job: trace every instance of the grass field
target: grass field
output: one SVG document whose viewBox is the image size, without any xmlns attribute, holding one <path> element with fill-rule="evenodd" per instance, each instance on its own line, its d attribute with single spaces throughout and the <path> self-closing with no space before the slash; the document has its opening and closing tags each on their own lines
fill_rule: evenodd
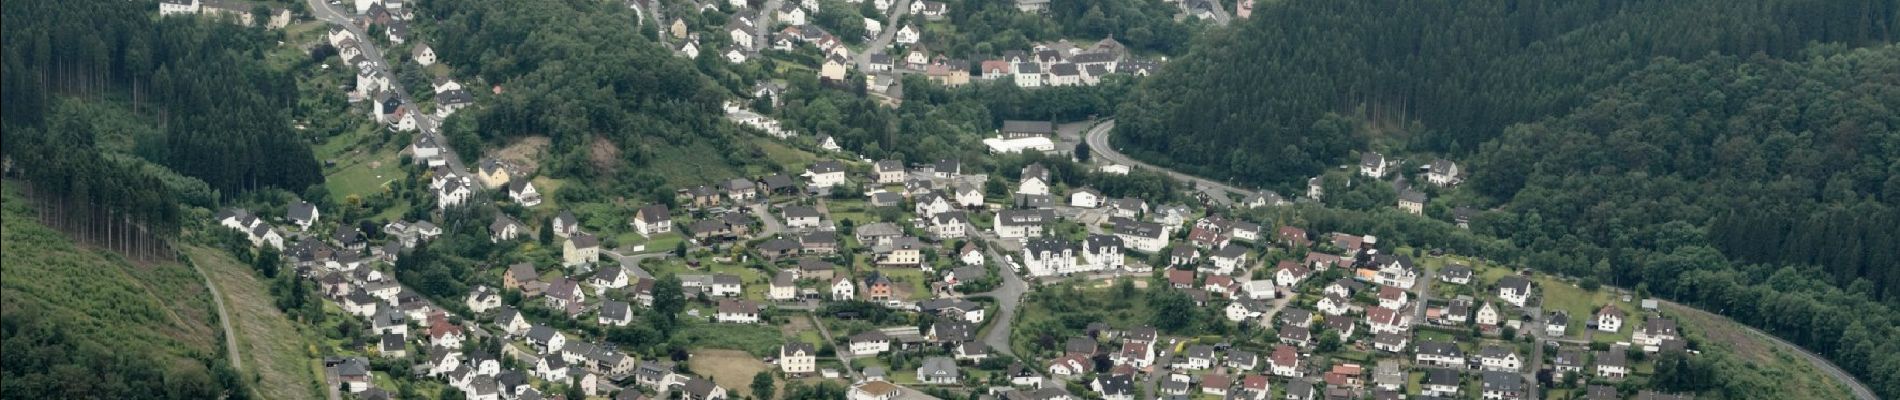
<svg viewBox="0 0 1900 400">
<path fill-rule="evenodd" d="M 808 165 L 818 157 L 806 151 L 791 147 L 775 139 L 765 138 L 758 138 L 754 141 L 766 155 L 767 160 L 772 163 L 790 168 L 796 168 Z"/>
<path fill-rule="evenodd" d="M 697 374 L 711 377 L 716 384 L 727 389 L 734 398 L 751 397 L 750 385 L 755 375 L 772 367 L 759 359 L 743 351 L 727 350 L 696 350 L 688 363 L 689 368 Z"/>
<path fill-rule="evenodd" d="M 320 370 L 312 370 L 308 361 L 316 357 L 309 353 L 314 342 L 301 324 L 292 321 L 275 307 L 266 282 L 260 281 L 251 268 L 233 259 L 223 251 L 190 245 L 183 250 L 193 261 L 221 290 L 238 335 L 240 352 L 245 361 L 245 366 L 259 377 L 258 391 L 266 397 L 274 399 L 312 399 L 321 397 L 318 391 L 322 384 Z"/>
<path fill-rule="evenodd" d="M 1703 341 L 1703 350 L 1727 352 L 1749 366 L 1749 371 L 1768 377 L 1761 382 L 1774 382 L 1774 389 L 1781 393 L 1759 393 L 1761 398 L 1853 399 L 1843 384 L 1828 376 L 1816 367 L 1794 353 L 1793 349 L 1777 345 L 1771 341 L 1739 327 L 1736 322 L 1713 314 L 1665 304 L 1662 309 L 1668 315 L 1677 319 L 1683 330 L 1693 339 Z"/>
<path fill-rule="evenodd" d="M 1545 275 L 1539 275 L 1533 280 L 1544 296 L 1542 306 L 1547 312 L 1559 310 L 1566 311 L 1570 316 L 1570 322 L 1566 330 L 1566 337 L 1580 338 L 1584 331 L 1588 329 L 1587 324 L 1595 316 L 1595 312 L 1605 304 L 1614 304 L 1626 313 L 1638 309 L 1634 304 L 1620 301 L 1618 296 L 1606 289 L 1591 292 Z M 1634 325 L 1626 323 L 1616 334 L 1600 331 L 1593 333 L 1593 341 L 1613 343 L 1619 341 L 1628 341 Z"/>
</svg>

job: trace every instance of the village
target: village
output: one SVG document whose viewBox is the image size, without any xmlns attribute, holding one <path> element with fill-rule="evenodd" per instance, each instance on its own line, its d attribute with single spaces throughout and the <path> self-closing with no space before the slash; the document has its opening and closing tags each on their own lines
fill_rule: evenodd
<svg viewBox="0 0 1900 400">
<path fill-rule="evenodd" d="M 983 141 L 985 153 L 1025 164 L 980 171 L 955 158 L 926 163 L 865 159 L 817 132 L 795 132 L 737 100 L 724 109 L 730 121 L 816 157 L 785 171 L 677 187 L 667 203 L 560 205 L 531 166 L 492 155 L 479 156 L 469 169 L 434 126 L 460 109 L 480 106 L 458 80 L 438 74 L 427 88 L 403 88 L 377 43 L 407 43 L 403 62 L 435 64 L 433 52 L 403 31 L 413 13 L 398 0 L 354 0 L 337 4 L 310 2 L 320 19 L 341 23 L 323 36 L 356 71 L 348 95 L 388 130 L 415 133 L 403 154 L 416 164 L 412 178 L 435 202 L 381 225 L 298 200 L 274 216 L 234 207 L 211 217 L 258 247 L 273 249 L 330 302 L 324 309 L 348 317 L 357 333 L 322 360 L 333 398 L 392 399 L 395 382 L 425 382 L 473 399 L 610 398 L 772 398 L 773 381 L 842 385 L 853 400 L 957 398 L 1034 399 L 1391 399 L 1688 398 L 1644 389 L 1663 355 L 1694 354 L 1688 336 L 1656 300 L 1632 291 L 1428 249 L 1385 243 L 1367 232 L 1342 232 L 1269 216 L 1269 210 L 1323 198 L 1326 178 L 1393 186 L 1397 210 L 1423 216 L 1431 202 L 1425 188 L 1461 185 L 1465 174 L 1453 160 L 1405 161 L 1366 151 L 1359 164 L 1312 180 L 1303 194 L 1220 190 L 1186 179 L 1178 193 L 1146 198 L 1078 184 L 1077 173 L 1110 183 L 1135 174 L 1177 174 L 1109 160 L 1113 149 L 1093 145 L 1093 156 L 1060 130 L 1105 131 L 1113 121 L 1005 121 Z M 975 79 L 1008 80 L 1021 87 L 1090 85 L 1109 75 L 1145 76 L 1165 61 L 1134 56 L 1111 37 L 1083 45 L 1062 41 L 1009 50 L 979 61 L 946 58 L 919 46 L 922 25 L 942 16 L 947 4 L 921 0 L 871 0 L 883 19 L 864 18 L 865 38 L 840 38 L 812 20 L 821 2 L 772 0 L 760 7 L 736 0 L 724 7 L 740 9 L 724 27 L 690 27 L 681 19 L 663 20 L 655 3 L 628 3 L 660 24 L 680 58 L 715 55 L 733 63 L 814 50 L 823 64 L 809 66 L 827 84 L 843 84 L 852 70 L 875 96 L 902 101 L 901 74 L 920 74 L 949 87 Z M 443 237 L 446 231 L 481 229 L 490 245 L 519 252 L 513 264 L 468 266 L 467 291 L 451 301 L 433 300 L 398 279 L 397 264 Z M 627 350 L 623 328 L 658 325 L 692 332 L 662 355 Z M 1184 15 L 1214 20 L 1229 18 L 1215 1 L 1182 3 Z M 165 0 L 177 14 L 208 12 L 198 0 Z M 454 220 L 476 206 L 500 209 L 490 219 Z M 1063 315 L 1064 301 L 1107 307 L 1086 313 Z M 1444 223 L 1464 226 L 1478 211 L 1460 207 Z M 770 100 L 783 87 L 764 82 L 751 95 Z M 1033 14 L 1047 1 L 1014 0 L 1014 7 Z M 409 92 L 427 89 L 431 101 L 417 101 Z M 1186 299 L 1182 309 L 1157 299 Z M 1251 1 L 1233 11 L 1245 19 Z"/>
</svg>

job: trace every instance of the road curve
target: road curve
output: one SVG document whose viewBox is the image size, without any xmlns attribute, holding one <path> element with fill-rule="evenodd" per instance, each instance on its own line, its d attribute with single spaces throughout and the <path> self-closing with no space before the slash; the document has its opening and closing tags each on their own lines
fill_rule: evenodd
<svg viewBox="0 0 1900 400">
<path fill-rule="evenodd" d="M 1109 134 L 1115 126 L 1114 119 L 1106 119 L 1089 128 L 1084 138 L 1089 147 L 1092 157 L 1099 157 L 1109 162 L 1126 165 L 1163 173 L 1176 179 L 1193 183 L 1197 189 L 1212 189 L 1221 196 L 1214 196 L 1213 202 L 1224 205 L 1232 202 L 1226 194 L 1235 194 L 1245 197 L 1261 193 L 1256 191 L 1243 189 L 1220 182 L 1176 171 L 1171 169 L 1158 167 L 1135 159 L 1119 152 L 1108 140 Z"/>
<path fill-rule="evenodd" d="M 1093 156 L 1100 157 L 1108 161 L 1164 173 L 1175 178 L 1192 182 L 1203 187 L 1209 187 L 1232 193 L 1247 195 L 1255 192 L 1238 189 L 1228 185 L 1145 163 L 1123 155 L 1108 143 L 1108 134 L 1114 129 L 1114 120 L 1105 120 L 1090 128 L 1085 137 Z M 1841 369 L 1830 361 L 1794 344 L 1718 314 L 1697 308 L 1663 300 L 1658 301 L 1695 312 L 1705 313 L 1727 320 L 1751 333 L 1764 337 L 1776 344 L 1790 349 L 1827 374 L 1846 385 L 1858 400 L 1880 400 L 1875 394 L 1855 377 Z"/>
</svg>

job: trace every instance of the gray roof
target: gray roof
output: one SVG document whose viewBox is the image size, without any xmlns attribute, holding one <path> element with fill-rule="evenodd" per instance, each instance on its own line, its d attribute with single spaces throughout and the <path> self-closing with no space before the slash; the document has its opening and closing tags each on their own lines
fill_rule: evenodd
<svg viewBox="0 0 1900 400">
<path fill-rule="evenodd" d="M 927 376 L 934 377 L 948 377 L 955 380 L 959 375 L 959 370 L 955 363 L 950 357 L 934 357 L 926 358 L 921 366 L 918 370 L 918 374 L 920 378 Z"/>
<path fill-rule="evenodd" d="M 1522 377 L 1518 374 L 1503 372 L 1487 371 L 1482 374 L 1482 383 L 1484 391 L 1493 391 L 1518 392 L 1524 390 L 1524 383 Z"/>
<path fill-rule="evenodd" d="M 1009 133 L 1046 134 L 1050 134 L 1054 133 L 1054 123 L 1049 121 L 1005 120 L 1000 130 Z"/>
</svg>

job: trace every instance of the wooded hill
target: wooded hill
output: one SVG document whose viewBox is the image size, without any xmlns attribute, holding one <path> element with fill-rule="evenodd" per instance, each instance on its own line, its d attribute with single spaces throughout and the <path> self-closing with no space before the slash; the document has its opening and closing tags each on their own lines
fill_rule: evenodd
<svg viewBox="0 0 1900 400">
<path fill-rule="evenodd" d="M 1347 161 L 1349 150 L 1366 148 L 1372 139 L 1354 129 L 1362 119 L 1410 135 L 1389 140 L 1413 150 L 1467 153 L 1501 133 L 1503 127 L 1569 111 L 1589 94 L 1615 83 L 1659 55 L 1691 60 L 1711 54 L 1798 56 L 1810 42 L 1837 43 L 1853 46 L 1893 40 L 1900 3 L 1893 0 L 1757 0 L 1485 1 L 1289 0 L 1265 3 L 1235 29 L 1214 30 L 1200 38 L 1188 55 L 1172 62 L 1120 109 L 1117 139 L 1131 154 L 1210 176 L 1287 191 L 1324 168 Z"/>
</svg>

